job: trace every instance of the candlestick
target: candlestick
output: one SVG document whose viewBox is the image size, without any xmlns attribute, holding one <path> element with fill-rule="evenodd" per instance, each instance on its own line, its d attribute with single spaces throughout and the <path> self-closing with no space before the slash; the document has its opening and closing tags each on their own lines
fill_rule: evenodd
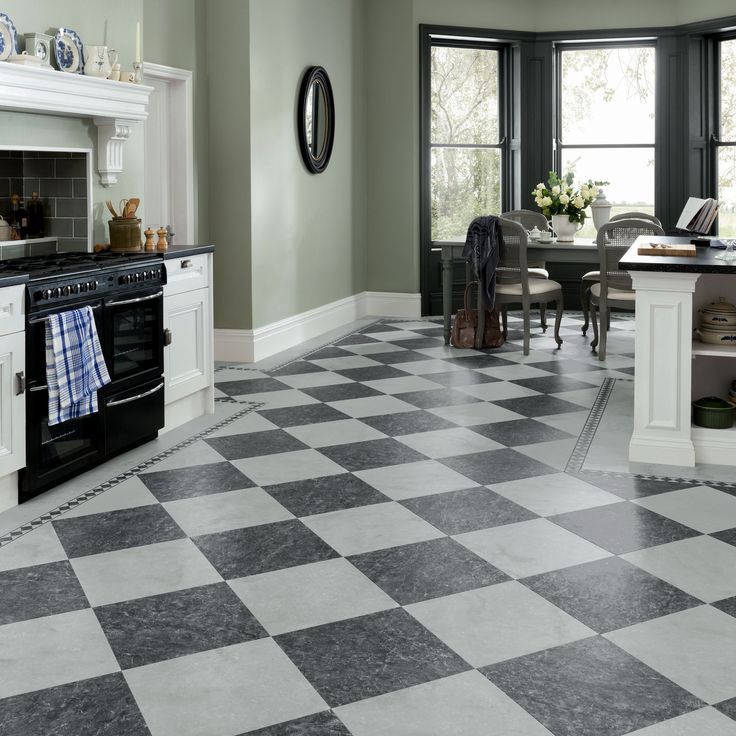
<svg viewBox="0 0 736 736">
<path fill-rule="evenodd" d="M 138 84 L 142 84 L 142 65 L 139 61 L 133 64 L 134 74 L 134 80 L 133 78 L 134 83 Z"/>
<path fill-rule="evenodd" d="M 141 63 L 141 41 L 140 24 L 140 20 L 136 24 L 136 36 L 135 59 L 134 59 L 135 63 Z"/>
</svg>

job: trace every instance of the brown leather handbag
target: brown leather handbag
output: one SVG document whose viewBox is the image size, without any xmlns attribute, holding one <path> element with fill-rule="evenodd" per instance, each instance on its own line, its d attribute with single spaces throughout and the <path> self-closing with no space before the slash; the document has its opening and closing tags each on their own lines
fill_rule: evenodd
<svg viewBox="0 0 736 736">
<path fill-rule="evenodd" d="M 478 288 L 479 284 L 475 281 L 467 284 L 464 295 L 464 308 L 458 310 L 454 317 L 451 332 L 451 344 L 457 348 L 475 348 L 475 335 L 478 322 L 478 310 L 470 308 L 470 301 L 469 296 L 473 287 Z M 502 346 L 505 341 L 500 325 L 499 314 L 497 310 L 490 310 L 486 309 L 482 344 L 481 348 L 494 348 Z"/>
</svg>

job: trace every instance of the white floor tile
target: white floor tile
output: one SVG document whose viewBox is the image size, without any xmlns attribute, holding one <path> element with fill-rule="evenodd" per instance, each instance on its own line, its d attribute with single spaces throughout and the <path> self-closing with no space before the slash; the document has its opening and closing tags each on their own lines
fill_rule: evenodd
<svg viewBox="0 0 736 736">
<path fill-rule="evenodd" d="M 285 431 L 311 447 L 315 448 L 331 446 L 385 438 L 386 435 L 355 419 L 347 419 L 285 428 Z"/>
<path fill-rule="evenodd" d="M 406 445 L 431 458 L 437 458 L 448 457 L 503 448 L 504 445 L 489 439 L 471 430 L 461 427 L 440 430 L 397 436 L 396 439 Z"/>
<path fill-rule="evenodd" d="M 523 418 L 520 414 L 495 405 L 483 402 L 473 403 L 429 409 L 434 414 L 462 426 L 470 426 L 489 423 L 513 420 Z"/>
<path fill-rule="evenodd" d="M 630 733 L 628 736 L 736 736 L 736 722 L 713 708 L 707 707 L 683 715 Z"/>
<path fill-rule="evenodd" d="M 0 548 L 0 572 L 19 568 L 59 561 L 67 559 L 67 556 L 51 523 L 46 523 L 9 544 Z"/>
<path fill-rule="evenodd" d="M 710 487 L 698 486 L 642 498 L 634 501 L 640 505 L 666 517 L 670 518 L 706 534 L 736 527 L 736 497 Z"/>
<path fill-rule="evenodd" d="M 97 496 L 64 513 L 63 519 L 75 518 L 88 515 L 124 509 L 157 504 L 158 501 L 137 476 L 133 477 L 103 492 Z M 162 468 L 157 464 L 150 469 L 155 472 Z M 219 461 L 223 459 L 218 455 Z"/>
<path fill-rule="evenodd" d="M 371 469 L 363 471 L 355 471 L 355 475 L 394 500 L 398 500 L 475 487 L 477 483 L 434 460 Z"/>
<path fill-rule="evenodd" d="M 412 411 L 416 411 L 416 407 L 393 396 L 385 395 L 383 396 L 373 396 L 361 398 L 341 400 L 327 403 L 339 411 L 356 418 Z"/>
<path fill-rule="evenodd" d="M 310 449 L 243 459 L 231 461 L 236 467 L 259 486 L 273 485 L 293 481 L 344 473 L 344 469 L 314 449 Z"/>
</svg>

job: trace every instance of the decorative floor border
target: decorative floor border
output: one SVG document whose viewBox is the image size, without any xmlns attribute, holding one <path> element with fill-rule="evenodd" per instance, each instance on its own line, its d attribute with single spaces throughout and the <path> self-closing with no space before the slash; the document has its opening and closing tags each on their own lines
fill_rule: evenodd
<svg viewBox="0 0 736 736">
<path fill-rule="evenodd" d="M 263 406 L 263 402 L 241 402 L 233 399 L 231 403 L 241 404 L 243 408 L 213 425 L 197 433 L 169 448 L 83 493 L 63 503 L 51 510 L 14 529 L 0 537 L 0 549 L 46 523 L 55 520 L 67 512 L 100 495 L 106 491 L 135 476 L 197 441 L 227 426 L 238 419 Z"/>
</svg>

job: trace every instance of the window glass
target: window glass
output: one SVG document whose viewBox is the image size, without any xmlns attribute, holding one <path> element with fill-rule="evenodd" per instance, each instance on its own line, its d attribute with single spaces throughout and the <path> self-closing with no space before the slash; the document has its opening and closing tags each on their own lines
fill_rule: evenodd
<svg viewBox="0 0 736 736">
<path fill-rule="evenodd" d="M 478 215 L 499 213 L 501 209 L 501 152 L 499 134 L 499 51 L 492 49 L 434 46 L 431 53 L 431 240 L 464 239 L 469 222 Z"/>
<path fill-rule="evenodd" d="M 613 207 L 612 214 L 632 210 L 654 213 L 655 162 L 655 49 L 651 46 L 614 47 L 599 47 L 562 49 L 559 55 L 559 143 L 558 162 L 561 176 L 572 170 L 577 184 L 589 180 L 608 183 L 603 188 Z M 591 237 L 596 234 L 589 216 L 580 235 Z"/>
<path fill-rule="evenodd" d="M 720 95 L 719 99 L 720 121 L 720 131 L 717 155 L 717 198 L 720 202 L 718 222 L 718 234 L 736 237 L 736 39 L 720 42 Z"/>
</svg>

